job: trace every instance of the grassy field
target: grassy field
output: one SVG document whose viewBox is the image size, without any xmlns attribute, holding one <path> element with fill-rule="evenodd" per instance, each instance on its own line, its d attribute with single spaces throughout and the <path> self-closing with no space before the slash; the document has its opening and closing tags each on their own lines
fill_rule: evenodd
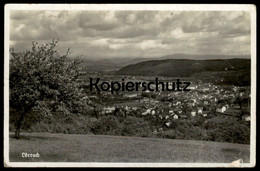
<svg viewBox="0 0 260 171">
<path fill-rule="evenodd" d="M 186 140 L 159 139 L 151 138 L 124 137 L 118 136 L 88 135 L 64 134 L 38 133 L 22 133 L 22 138 L 18 140 L 13 138 L 13 132 L 10 135 L 10 162 L 16 162 L 25 161 L 32 162 L 180 162 L 201 162 L 205 163 L 210 162 L 228 163 L 238 159 L 242 158 L 244 162 L 249 162 L 250 150 L 250 146 L 248 145 L 225 143 L 209 142 Z M 33 153 L 40 153 L 40 158 L 22 158 L 21 156 L 22 152 Z"/>
</svg>

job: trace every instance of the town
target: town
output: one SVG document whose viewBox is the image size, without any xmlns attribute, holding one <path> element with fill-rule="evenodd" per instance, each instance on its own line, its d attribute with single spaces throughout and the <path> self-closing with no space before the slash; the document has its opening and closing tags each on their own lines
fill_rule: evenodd
<svg viewBox="0 0 260 171">
<path fill-rule="evenodd" d="M 148 91 L 150 90 L 142 91 L 118 91 L 114 94 L 112 94 L 108 91 L 91 91 L 87 93 L 91 94 L 87 98 L 99 105 L 92 108 L 94 109 L 95 116 L 99 117 L 103 115 L 128 116 L 144 117 L 156 121 L 157 127 L 154 132 L 173 127 L 175 121 L 180 120 L 188 121 L 197 118 L 202 118 L 206 124 L 208 121 L 216 119 L 221 120 L 236 120 L 250 123 L 250 91 L 249 87 L 241 87 L 228 85 L 226 86 L 221 86 L 210 83 L 203 82 L 198 80 L 194 80 L 189 87 L 190 91 L 185 92 L 173 91 L 162 91 L 163 85 L 159 84 L 159 91 Z M 153 78 L 142 76 L 124 76 L 124 79 L 130 81 L 149 81 Z M 110 81 L 115 80 L 119 80 L 120 76 L 111 75 L 103 75 L 102 80 Z M 175 80 L 172 78 L 160 77 L 160 80 Z M 88 91 L 90 85 L 86 83 L 83 87 Z M 87 74 L 81 77 L 85 79 L 88 77 Z M 155 83 L 150 87 L 155 89 Z"/>
</svg>

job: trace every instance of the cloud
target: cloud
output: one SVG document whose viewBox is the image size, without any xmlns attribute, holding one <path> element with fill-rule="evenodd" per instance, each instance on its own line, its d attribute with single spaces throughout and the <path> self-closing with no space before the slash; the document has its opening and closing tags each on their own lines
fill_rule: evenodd
<svg viewBox="0 0 260 171">
<path fill-rule="evenodd" d="M 162 56 L 174 53 L 221 54 L 229 55 L 230 54 L 250 54 L 250 13 L 241 11 L 202 11 L 204 12 L 196 11 L 11 11 L 10 20 L 10 38 L 12 46 L 19 50 L 23 50 L 30 48 L 32 40 L 43 42 L 49 41 L 54 38 L 58 38 L 60 42 L 58 47 L 61 51 L 65 51 L 70 46 L 73 51 L 73 55 L 80 55 L 96 57 L 103 57 L 107 56 L 112 57 L 127 57 L 131 56 L 136 57 Z"/>
<path fill-rule="evenodd" d="M 113 12 L 109 11 L 104 11 L 106 12 L 101 11 L 97 12 L 85 12 L 85 11 L 79 13 L 79 21 L 78 23 L 81 28 L 86 29 L 94 29 L 100 31 L 104 31 L 111 30 L 117 27 L 119 23 L 115 17 L 114 19 L 114 16 Z"/>
</svg>

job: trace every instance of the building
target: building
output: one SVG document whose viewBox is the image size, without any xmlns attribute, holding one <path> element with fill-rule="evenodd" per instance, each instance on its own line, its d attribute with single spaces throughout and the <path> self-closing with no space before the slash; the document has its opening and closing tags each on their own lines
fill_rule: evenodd
<svg viewBox="0 0 260 171">
<path fill-rule="evenodd" d="M 124 94 L 123 97 L 129 98 L 133 98 L 139 96 L 136 94 Z"/>
<path fill-rule="evenodd" d="M 174 119 L 178 119 L 179 117 L 179 116 L 175 114 L 173 117 Z"/>
<path fill-rule="evenodd" d="M 224 113 L 227 109 L 227 108 L 228 107 L 224 106 L 220 108 L 217 108 L 216 111 L 220 113 Z"/>
<path fill-rule="evenodd" d="M 103 113 L 111 113 L 115 111 L 115 107 L 104 107 L 103 110 L 102 114 Z"/>
<path fill-rule="evenodd" d="M 172 122 L 167 122 L 164 124 L 168 127 L 170 127 L 171 123 Z"/>
<path fill-rule="evenodd" d="M 196 116 L 196 111 L 191 111 L 191 116 L 194 116 L 192 117 Z"/>
</svg>

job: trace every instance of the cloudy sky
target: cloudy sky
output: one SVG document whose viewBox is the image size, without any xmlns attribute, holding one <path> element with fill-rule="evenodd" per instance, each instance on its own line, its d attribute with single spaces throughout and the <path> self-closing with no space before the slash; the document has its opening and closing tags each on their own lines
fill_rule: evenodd
<svg viewBox="0 0 260 171">
<path fill-rule="evenodd" d="M 10 42 L 12 47 L 15 47 L 16 51 L 22 51 L 30 48 L 33 40 L 43 43 L 49 42 L 52 38 L 59 38 L 59 43 L 58 48 L 61 53 L 65 51 L 69 46 L 72 50 L 72 56 L 82 55 L 90 58 L 117 57 L 158 57 L 170 54 L 180 53 L 191 54 L 212 54 L 235 55 L 246 55 L 250 54 L 250 12 L 221 12 L 173 11 L 11 11 L 10 20 Z"/>
</svg>

